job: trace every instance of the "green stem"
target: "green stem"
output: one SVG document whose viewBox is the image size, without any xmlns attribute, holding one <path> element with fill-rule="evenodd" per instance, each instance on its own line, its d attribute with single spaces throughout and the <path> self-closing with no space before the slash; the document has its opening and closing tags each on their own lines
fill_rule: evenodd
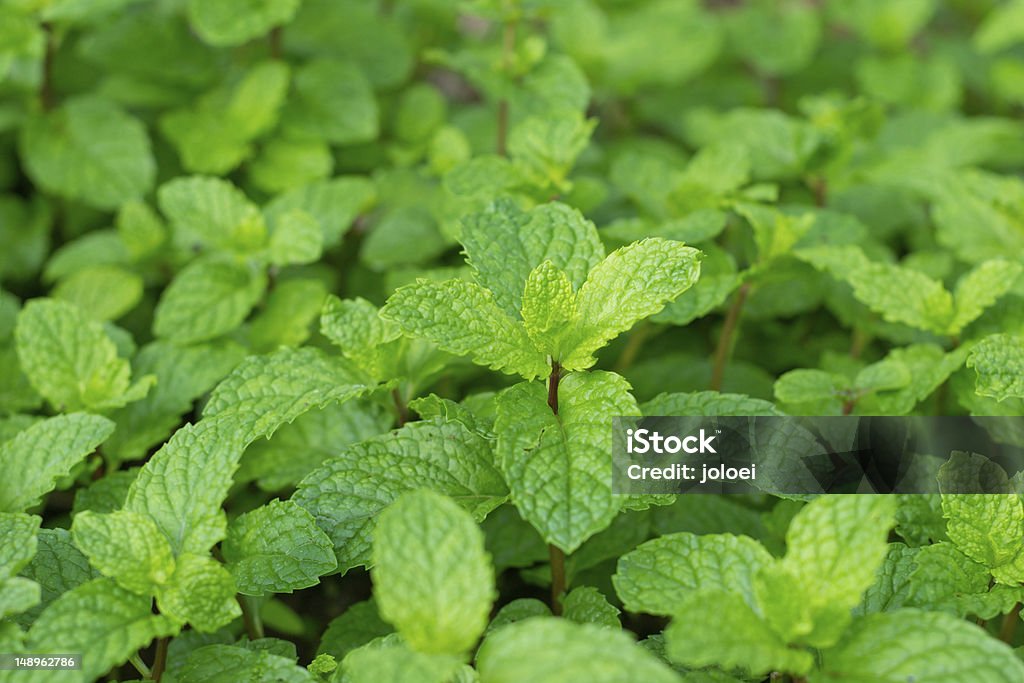
<svg viewBox="0 0 1024 683">
<path fill-rule="evenodd" d="M 395 407 L 397 416 L 397 426 L 400 427 L 404 426 L 409 420 L 408 409 L 400 393 L 396 387 L 391 393 Z"/>
<path fill-rule="evenodd" d="M 1018 625 L 1021 620 L 1020 614 L 1022 606 L 1022 603 L 1017 603 L 1011 611 L 1004 616 L 1000 628 L 999 639 L 1010 645 L 1014 639 Z"/>
<path fill-rule="evenodd" d="M 565 552 L 553 544 L 548 544 L 551 573 L 551 605 L 552 613 L 556 616 L 561 616 L 563 611 L 562 606 L 562 597 L 566 590 L 565 559 Z"/>
<path fill-rule="evenodd" d="M 283 55 L 282 26 L 276 26 L 270 30 L 268 37 L 270 57 L 275 60 L 280 60 Z"/>
<path fill-rule="evenodd" d="M 129 657 L 129 662 L 144 679 L 151 679 L 151 670 L 143 661 L 137 652 Z"/>
<path fill-rule="evenodd" d="M 870 340 L 869 335 L 859 328 L 855 328 L 852 334 L 851 345 L 849 353 L 851 358 L 856 359 L 861 356 L 866 346 Z"/>
<path fill-rule="evenodd" d="M 166 667 L 169 639 L 168 637 L 162 637 L 157 640 L 154 662 L 150 674 L 153 681 L 160 681 Z"/>
<path fill-rule="evenodd" d="M 566 590 L 565 561 L 565 551 L 550 543 L 548 547 L 549 552 L 551 575 L 551 607 L 553 614 L 559 617 L 562 613 L 562 597 Z M 561 366 L 559 362 L 552 360 L 552 368 L 548 383 L 548 396 L 547 403 L 554 415 L 558 416 L 558 392 L 561 375 Z"/>
<path fill-rule="evenodd" d="M 644 321 L 637 326 L 633 331 L 630 336 L 627 343 L 617 361 L 615 366 L 614 371 L 621 374 L 630 368 L 635 361 L 643 345 L 653 332 L 653 327 L 650 322 Z"/>
<path fill-rule="evenodd" d="M 264 637 L 264 628 L 260 616 L 258 606 L 250 596 L 238 595 L 237 599 L 241 608 L 243 621 L 246 633 L 250 641 L 260 639 Z"/>
<path fill-rule="evenodd" d="M 750 282 L 744 282 L 738 290 L 727 313 L 714 355 L 710 388 L 715 391 L 721 391 L 726 365 L 731 354 L 734 338 L 736 334 L 743 307 L 750 291 Z"/>
</svg>

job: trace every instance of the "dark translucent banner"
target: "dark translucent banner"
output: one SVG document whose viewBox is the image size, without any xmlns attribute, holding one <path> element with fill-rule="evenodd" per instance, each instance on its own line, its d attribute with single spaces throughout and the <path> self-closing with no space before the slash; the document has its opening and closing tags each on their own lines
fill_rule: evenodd
<svg viewBox="0 0 1024 683">
<path fill-rule="evenodd" d="M 807 495 L 827 493 L 1005 493 L 1024 490 L 1024 417 L 920 417 L 814 417 L 616 417 L 613 426 L 613 492 L 620 494 L 655 493 L 771 493 L 781 495 Z"/>
</svg>

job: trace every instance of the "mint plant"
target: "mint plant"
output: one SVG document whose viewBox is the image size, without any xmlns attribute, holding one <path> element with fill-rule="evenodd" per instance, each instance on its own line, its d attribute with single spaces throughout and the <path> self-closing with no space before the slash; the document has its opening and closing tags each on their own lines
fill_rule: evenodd
<svg viewBox="0 0 1024 683">
<path fill-rule="evenodd" d="M 78 669 L 0 668 L 0 683 L 34 681 L 511 683 L 521 681 L 1016 683 L 1023 680 L 1024 518 L 1019 472 L 972 450 L 916 453 L 908 475 L 934 482 L 931 494 L 784 496 L 771 476 L 753 495 L 613 494 L 613 417 L 848 416 L 817 439 L 841 445 L 854 421 L 876 416 L 972 417 L 998 448 L 1024 448 L 1024 130 L 1019 119 L 1024 11 L 1020 2 L 589 0 L 103 0 L 0 0 L 0 658 L 80 655 Z M 798 460 L 801 446 L 779 440 L 757 445 L 769 465 Z"/>
</svg>

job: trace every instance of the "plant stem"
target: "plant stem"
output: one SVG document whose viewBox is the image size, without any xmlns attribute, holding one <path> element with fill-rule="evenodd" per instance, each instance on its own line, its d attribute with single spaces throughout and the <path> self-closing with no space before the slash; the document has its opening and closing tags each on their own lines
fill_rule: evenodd
<svg viewBox="0 0 1024 683">
<path fill-rule="evenodd" d="M 645 342 L 651 335 L 653 328 L 649 322 L 644 321 L 637 326 L 631 334 L 627 343 L 617 361 L 615 366 L 614 371 L 621 374 L 633 365 L 640 350 Z"/>
<path fill-rule="evenodd" d="M 869 340 L 869 335 L 859 328 L 855 328 L 852 334 L 851 345 L 849 355 L 851 358 L 856 359 L 861 356 Z"/>
<path fill-rule="evenodd" d="M 715 391 L 721 391 L 726 366 L 732 350 L 733 342 L 744 305 L 750 289 L 750 282 L 744 282 L 738 290 L 729 309 L 715 350 L 710 388 Z"/>
<path fill-rule="evenodd" d="M 550 543 L 548 547 L 551 573 L 551 607 L 553 614 L 559 617 L 562 613 L 562 595 L 566 589 L 565 564 L 565 551 Z M 557 361 L 552 361 L 552 368 L 548 383 L 548 396 L 547 403 L 554 415 L 558 417 L 558 390 L 561 377 L 561 364 Z"/>
<path fill-rule="evenodd" d="M 509 123 L 509 103 L 507 97 L 502 97 L 498 103 L 497 136 L 496 147 L 497 153 L 501 156 L 507 156 L 507 143 Z M 511 19 L 505 21 L 503 29 L 502 46 L 502 69 L 508 74 L 511 68 L 511 62 L 515 47 L 517 26 L 516 21 Z"/>
<path fill-rule="evenodd" d="M 270 30 L 268 36 L 270 57 L 275 60 L 280 60 L 283 54 L 282 39 L 282 26 L 276 26 Z"/>
<path fill-rule="evenodd" d="M 548 544 L 551 573 L 551 605 L 552 613 L 556 616 L 562 616 L 562 597 L 566 590 L 565 561 L 565 552 L 553 544 Z"/>
<path fill-rule="evenodd" d="M 1021 619 L 1020 615 L 1022 604 L 1018 602 L 1011 611 L 1004 616 L 1000 626 L 999 639 L 1008 644 L 1012 644 L 1018 624 Z"/>
<path fill-rule="evenodd" d="M 241 608 L 243 621 L 246 633 L 250 641 L 260 639 L 264 637 L 264 631 L 258 608 L 250 596 L 238 595 L 237 599 Z"/>
<path fill-rule="evenodd" d="M 400 427 L 404 426 L 408 421 L 408 409 L 397 388 L 394 388 L 391 393 L 396 410 L 397 416 L 397 426 Z"/>
<path fill-rule="evenodd" d="M 561 377 L 561 368 L 560 363 L 556 361 L 552 361 L 552 370 L 548 382 L 548 395 L 547 404 L 555 415 L 558 416 L 558 390 Z"/>
<path fill-rule="evenodd" d="M 154 662 L 151 671 L 151 679 L 154 681 L 160 681 L 166 667 L 169 639 L 168 637 L 162 637 L 157 640 Z"/>
<path fill-rule="evenodd" d="M 137 652 L 129 657 L 129 662 L 144 679 L 150 679 L 152 674 L 150 669 L 143 661 Z"/>
</svg>

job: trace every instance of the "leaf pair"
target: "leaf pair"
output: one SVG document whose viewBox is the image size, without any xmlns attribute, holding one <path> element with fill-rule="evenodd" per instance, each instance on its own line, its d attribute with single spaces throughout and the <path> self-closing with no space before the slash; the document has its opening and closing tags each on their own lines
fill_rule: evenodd
<svg viewBox="0 0 1024 683">
<path fill-rule="evenodd" d="M 559 362 L 566 371 L 584 370 L 596 363 L 593 353 L 638 321 L 657 312 L 696 282 L 699 272 L 700 252 L 676 242 L 653 237 L 617 250 L 602 260 L 604 252 L 595 228 L 576 211 L 557 203 L 542 205 L 526 213 L 505 200 L 464 222 L 462 241 L 477 281 L 450 280 L 439 284 L 420 280 L 395 292 L 380 313 L 407 334 L 428 339 L 442 349 L 460 355 L 470 355 L 476 363 L 529 379 L 547 375 L 550 361 Z"/>
</svg>

